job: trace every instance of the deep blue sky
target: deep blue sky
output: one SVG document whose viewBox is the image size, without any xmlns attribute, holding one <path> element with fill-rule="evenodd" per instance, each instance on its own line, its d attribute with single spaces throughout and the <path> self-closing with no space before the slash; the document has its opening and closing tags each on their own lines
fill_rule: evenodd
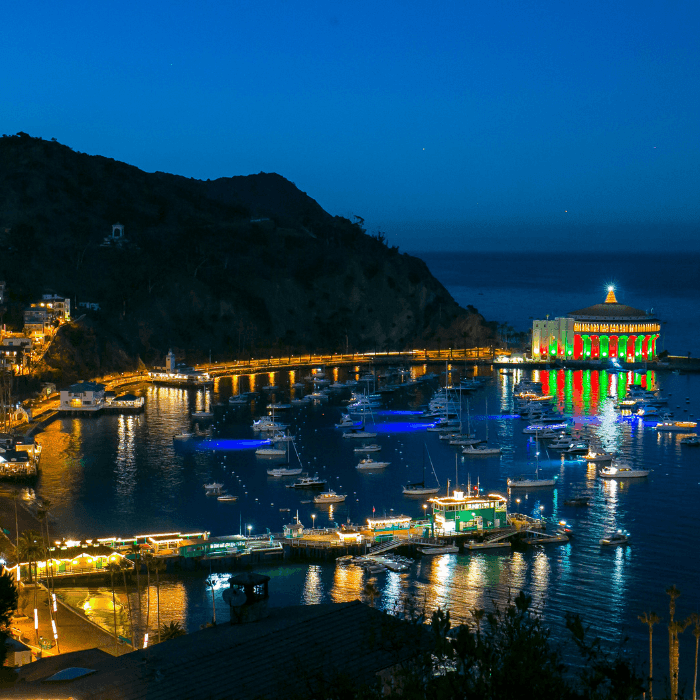
<svg viewBox="0 0 700 700">
<path fill-rule="evenodd" d="M 161 170 L 204 179 L 265 171 L 282 173 L 334 215 L 363 215 L 370 232 L 379 229 L 403 249 L 621 248 L 631 242 L 640 249 L 700 247 L 700 97 L 700 1 L 642 0 L 426 2 L 184 1 L 90 2 L 14 2 L 4 6 L 0 47 L 0 131 L 55 138 L 79 151 L 112 157 L 150 171 Z"/>
</svg>

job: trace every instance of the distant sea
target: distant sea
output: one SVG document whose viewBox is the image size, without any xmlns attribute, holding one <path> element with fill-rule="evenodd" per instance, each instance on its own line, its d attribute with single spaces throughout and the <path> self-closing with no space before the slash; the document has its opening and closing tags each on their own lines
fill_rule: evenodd
<svg viewBox="0 0 700 700">
<path fill-rule="evenodd" d="M 662 336 L 660 348 L 677 355 L 700 355 L 700 253 L 571 253 L 513 253 L 427 252 L 412 252 L 426 262 L 434 276 L 444 285 L 461 306 L 473 305 L 488 321 L 507 322 L 517 331 L 529 331 L 533 319 L 553 318 L 604 301 L 608 284 L 615 284 L 618 302 L 655 313 L 662 323 Z"/>
</svg>

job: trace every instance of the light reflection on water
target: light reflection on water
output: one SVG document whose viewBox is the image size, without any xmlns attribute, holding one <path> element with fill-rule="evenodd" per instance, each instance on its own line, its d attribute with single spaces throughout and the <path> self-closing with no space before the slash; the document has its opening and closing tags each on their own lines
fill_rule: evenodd
<svg viewBox="0 0 700 700">
<path fill-rule="evenodd" d="M 581 613 L 603 639 L 618 640 L 625 629 L 642 648 L 645 632 L 637 623 L 637 614 L 646 609 L 665 610 L 665 588 L 675 582 L 688 597 L 678 601 L 687 607 L 700 575 L 697 559 L 687 555 L 693 551 L 700 476 L 700 453 L 681 448 L 677 435 L 659 433 L 637 418 L 620 420 L 613 404 L 636 376 L 561 370 L 535 372 L 555 396 L 558 407 L 574 413 L 578 426 L 585 426 L 604 449 L 618 451 L 634 462 L 655 469 L 649 478 L 630 483 L 598 479 L 595 466 L 542 450 L 541 475 L 558 475 L 557 488 L 507 493 L 506 478 L 534 466 L 534 446 L 522 432 L 524 421 L 494 416 L 497 408 L 508 417 L 513 413 L 513 386 L 523 372 L 517 368 L 512 375 L 498 374 L 487 388 L 475 394 L 470 405 L 482 409 L 488 393 L 490 441 L 505 446 L 503 457 L 459 463 L 460 480 L 478 481 L 487 490 L 508 494 L 509 508 L 539 517 L 541 505 L 546 519 L 568 521 L 575 532 L 571 544 L 524 552 L 496 552 L 423 558 L 406 573 L 369 576 L 357 568 L 299 564 L 268 568 L 272 605 L 369 599 L 363 589 L 369 580 L 380 590 L 374 604 L 386 608 L 394 598 L 407 594 L 431 610 L 448 604 L 455 620 L 467 620 L 473 607 L 490 608 L 492 601 L 502 605 L 521 589 L 529 593 L 551 622 L 559 624 L 567 610 Z M 349 496 L 346 502 L 326 511 L 314 506 L 309 496 L 286 489 L 282 480 L 267 479 L 264 467 L 249 450 L 226 454 L 175 450 L 172 435 L 192 429 L 188 409 L 204 400 L 215 407 L 214 432 L 223 440 L 253 439 L 251 406 L 229 410 L 227 396 L 272 380 L 267 374 L 219 381 L 213 394 L 179 387 L 145 386 L 146 412 L 136 416 L 105 416 L 94 419 L 65 418 L 52 422 L 38 438 L 44 448 L 37 492 L 53 500 L 64 533 L 83 537 L 141 532 L 210 530 L 214 535 L 230 534 L 251 523 L 254 532 L 279 531 L 297 511 L 306 527 L 334 522 L 362 521 L 373 511 L 422 515 L 422 501 L 402 498 L 400 484 L 420 474 L 426 444 L 441 483 L 454 478 L 456 450 L 424 430 L 379 434 L 383 457 L 392 463 L 382 474 L 358 475 L 353 445 L 332 428 L 343 408 L 338 402 L 292 409 L 287 416 L 304 464 L 328 478 L 330 487 Z M 190 630 L 211 619 L 211 594 L 203 585 L 204 572 L 165 575 L 161 591 L 161 621 L 179 620 Z M 699 377 L 664 375 L 659 381 L 654 375 L 643 377 L 677 396 L 692 396 L 687 415 L 697 410 Z M 420 388 L 414 397 L 399 394 L 388 401 L 391 422 L 418 423 L 417 417 L 397 412 L 420 410 L 429 392 Z M 235 504 L 222 504 L 205 498 L 201 484 L 217 479 L 240 498 Z M 631 532 L 632 547 L 603 552 L 597 540 L 619 528 Z M 581 495 L 590 497 L 590 508 L 566 508 L 564 500 Z M 283 372 L 274 377 L 277 384 L 304 377 Z M 228 616 L 218 587 L 214 597 L 221 616 Z M 257 415 L 264 410 L 265 401 L 259 397 L 251 403 Z M 484 434 L 487 422 L 473 417 L 473 428 Z M 151 582 L 151 616 L 156 588 Z"/>
</svg>

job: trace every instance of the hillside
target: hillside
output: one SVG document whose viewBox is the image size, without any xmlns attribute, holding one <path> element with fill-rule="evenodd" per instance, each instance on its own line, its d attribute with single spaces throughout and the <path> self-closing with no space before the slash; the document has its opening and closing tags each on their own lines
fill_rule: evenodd
<svg viewBox="0 0 700 700">
<path fill-rule="evenodd" d="M 100 311 L 88 316 L 86 327 L 73 336 L 90 337 L 90 360 L 80 371 L 113 369 L 135 362 L 158 363 L 171 345 L 191 363 L 206 357 L 245 357 L 314 350 L 367 350 L 484 342 L 491 332 L 480 315 L 460 308 L 421 260 L 385 246 L 381 236 L 368 236 L 359 224 L 328 214 L 315 201 L 278 174 L 262 174 L 203 181 L 162 173 L 148 173 L 112 159 L 78 153 L 59 143 L 21 135 L 0 138 L 0 279 L 7 280 L 10 303 L 4 322 L 21 327 L 21 308 L 45 291 L 63 294 L 75 302 L 99 302 Z M 101 245 L 117 222 L 123 224 L 127 243 L 120 247 Z M 48 368 L 61 369 L 62 360 L 48 355 Z M 64 347 L 58 358 L 77 355 Z"/>
</svg>

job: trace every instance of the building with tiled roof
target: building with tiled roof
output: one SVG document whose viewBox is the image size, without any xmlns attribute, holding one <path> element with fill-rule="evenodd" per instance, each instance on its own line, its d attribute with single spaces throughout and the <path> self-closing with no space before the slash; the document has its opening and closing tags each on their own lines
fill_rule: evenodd
<svg viewBox="0 0 700 700">
<path fill-rule="evenodd" d="M 259 700 L 295 697 L 336 697 L 341 690 L 351 691 L 366 685 L 391 683 L 399 668 L 425 649 L 420 628 L 357 601 L 270 609 L 269 618 L 241 625 L 220 624 L 117 657 L 97 656 L 92 651 L 71 653 L 62 666 L 58 657 L 25 666 L 17 683 L 0 691 L 3 698 L 79 698 L 83 700 Z"/>
<path fill-rule="evenodd" d="M 613 287 L 609 287 L 605 301 L 570 313 L 565 317 L 533 321 L 532 336 L 532 354 L 534 359 L 548 360 L 552 359 L 586 361 L 616 360 L 631 363 L 655 360 L 657 356 L 657 342 L 659 338 L 660 322 L 652 313 L 618 303 Z"/>
</svg>

